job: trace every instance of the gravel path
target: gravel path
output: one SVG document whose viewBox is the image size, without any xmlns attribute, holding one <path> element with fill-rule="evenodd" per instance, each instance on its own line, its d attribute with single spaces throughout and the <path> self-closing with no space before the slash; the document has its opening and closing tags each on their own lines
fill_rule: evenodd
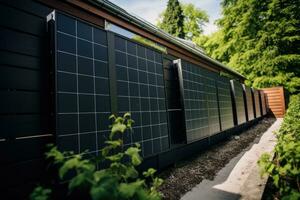
<svg viewBox="0 0 300 200">
<path fill-rule="evenodd" d="M 223 168 L 228 162 L 251 144 L 257 137 L 261 137 L 262 134 L 272 125 L 275 120 L 274 118 L 266 118 L 261 121 L 256 125 L 247 130 L 240 134 L 237 140 L 233 138 L 225 141 L 213 146 L 209 149 L 194 157 L 188 160 L 177 163 L 175 166 L 167 169 L 159 175 L 165 180 L 163 185 L 161 186 L 160 190 L 164 195 L 164 199 L 173 200 L 180 199 L 181 196 L 190 190 L 204 179 L 213 180 L 217 172 Z"/>
</svg>

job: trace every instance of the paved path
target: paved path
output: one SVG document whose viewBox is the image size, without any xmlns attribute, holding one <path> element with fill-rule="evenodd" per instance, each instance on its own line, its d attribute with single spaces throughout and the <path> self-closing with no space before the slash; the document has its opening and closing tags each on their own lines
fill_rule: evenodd
<svg viewBox="0 0 300 200">
<path fill-rule="evenodd" d="M 278 130 L 282 122 L 282 119 L 277 119 L 273 125 L 265 132 L 261 138 L 253 143 L 254 144 L 234 158 L 221 170 L 218 173 L 213 181 L 204 180 L 181 198 L 181 200 L 233 200 L 237 199 L 252 200 L 257 200 L 261 199 L 266 181 L 266 178 L 262 179 L 259 173 L 259 169 L 257 165 L 257 162 L 261 154 L 265 152 L 272 152 L 273 149 L 276 143 L 276 139 L 273 133 L 274 131 Z"/>
</svg>

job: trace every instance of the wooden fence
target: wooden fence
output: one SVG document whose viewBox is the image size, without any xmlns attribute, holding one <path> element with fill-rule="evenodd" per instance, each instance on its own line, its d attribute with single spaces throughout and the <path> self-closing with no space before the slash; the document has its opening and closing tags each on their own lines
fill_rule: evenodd
<svg viewBox="0 0 300 200">
<path fill-rule="evenodd" d="M 271 113 L 277 118 L 282 118 L 284 115 L 286 111 L 285 92 L 283 87 L 274 87 L 270 88 L 266 88 L 262 89 L 265 94 L 269 111 Z"/>
</svg>

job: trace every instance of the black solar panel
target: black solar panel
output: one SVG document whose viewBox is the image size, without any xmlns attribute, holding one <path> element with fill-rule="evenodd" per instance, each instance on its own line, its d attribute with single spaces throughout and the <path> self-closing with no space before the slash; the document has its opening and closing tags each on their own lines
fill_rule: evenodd
<svg viewBox="0 0 300 200">
<path fill-rule="evenodd" d="M 244 91 L 246 96 L 247 108 L 248 119 L 249 121 L 253 119 L 254 119 L 254 113 L 253 102 L 251 88 L 247 86 L 243 85 Z"/>
<path fill-rule="evenodd" d="M 233 92 L 235 100 L 236 111 L 237 117 L 237 124 L 239 125 L 245 122 L 246 122 L 246 115 L 243 92 L 243 88 L 241 84 L 239 82 L 232 80 L 231 79 L 232 89 L 233 87 Z"/>
<path fill-rule="evenodd" d="M 217 95 L 215 80 L 216 75 L 212 72 L 210 72 L 200 67 L 193 64 L 186 62 L 182 62 L 182 70 L 183 84 L 184 96 L 183 94 L 184 102 L 185 116 L 187 137 L 187 141 L 190 142 L 201 139 L 202 138 L 207 137 L 220 131 L 219 116 L 218 110 Z"/>
<path fill-rule="evenodd" d="M 56 53 L 56 100 L 57 104 L 56 113 L 56 124 L 57 142 L 60 149 L 65 150 L 71 150 L 77 153 L 89 150 L 89 152 L 97 152 L 102 145 L 108 133 L 108 118 L 111 112 L 110 105 L 110 96 L 108 75 L 107 40 L 105 31 L 71 17 L 58 13 L 56 14 L 56 33 L 57 43 Z"/>
<path fill-rule="evenodd" d="M 221 76 L 217 78 L 218 95 L 220 111 L 220 115 L 221 127 L 222 131 L 234 127 L 233 113 L 232 109 L 231 90 L 230 79 Z"/>
<path fill-rule="evenodd" d="M 262 107 L 261 106 L 262 110 L 262 115 L 266 115 L 267 111 L 266 112 L 267 107 L 266 102 L 265 95 L 263 91 L 260 91 L 260 95 Z"/>
<path fill-rule="evenodd" d="M 130 112 L 135 121 L 133 134 L 127 134 L 124 139 L 126 146 L 129 146 L 136 142 L 142 143 L 142 152 L 145 157 L 165 150 L 169 148 L 168 128 L 165 98 L 162 58 L 162 54 L 118 36 L 115 36 L 115 50 L 116 64 L 118 109 L 120 113 Z"/>
<path fill-rule="evenodd" d="M 253 90 L 255 105 L 255 114 L 256 118 L 260 117 L 261 116 L 260 103 L 259 91 L 258 91 L 254 89 L 251 90 Z"/>
</svg>

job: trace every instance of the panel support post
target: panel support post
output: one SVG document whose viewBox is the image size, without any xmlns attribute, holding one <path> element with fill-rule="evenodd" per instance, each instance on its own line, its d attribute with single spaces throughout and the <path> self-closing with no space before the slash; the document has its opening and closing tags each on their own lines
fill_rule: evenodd
<svg viewBox="0 0 300 200">
<path fill-rule="evenodd" d="M 179 87 L 180 99 L 180 103 L 182 108 L 183 122 L 182 121 L 183 125 L 183 128 L 185 132 L 186 142 L 187 140 L 186 121 L 184 102 L 184 90 L 183 81 L 182 64 L 182 60 L 180 59 L 176 60 L 174 60 L 173 63 L 175 66 L 173 66 L 177 69 L 178 75 Z"/>
</svg>

